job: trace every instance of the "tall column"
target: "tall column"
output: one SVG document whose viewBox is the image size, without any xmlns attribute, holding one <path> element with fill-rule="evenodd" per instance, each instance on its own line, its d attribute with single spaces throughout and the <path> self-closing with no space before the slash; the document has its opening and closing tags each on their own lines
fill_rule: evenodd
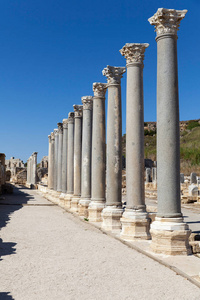
<svg viewBox="0 0 200 300">
<path fill-rule="evenodd" d="M 26 184 L 27 186 L 29 182 L 30 184 L 30 176 L 29 169 L 30 163 L 28 158 L 27 160 L 27 179 Z"/>
<path fill-rule="evenodd" d="M 122 183 L 122 127 L 121 104 L 121 79 L 126 69 L 125 67 L 116 67 L 108 66 L 102 71 L 103 75 L 107 77 L 108 99 L 107 124 L 107 128 L 106 169 L 106 185 L 107 189 L 106 198 L 106 206 L 102 212 L 103 223 L 102 224 L 102 228 L 109 231 L 121 229 L 120 219 L 123 213 L 121 200 L 122 198 L 122 193 L 121 189 Z"/>
<path fill-rule="evenodd" d="M 67 153 L 68 135 L 68 119 L 63 119 L 63 143 L 62 166 L 62 193 L 66 193 L 67 191 Z"/>
<path fill-rule="evenodd" d="M 54 129 L 55 144 L 54 147 L 54 189 L 53 187 L 54 191 L 57 191 L 57 171 L 58 155 L 58 129 Z"/>
<path fill-rule="evenodd" d="M 83 98 L 82 96 L 83 109 L 82 128 L 83 126 L 82 133 L 82 153 L 81 174 L 81 198 L 79 202 L 79 215 L 87 218 L 88 216 L 88 207 L 90 202 L 91 196 L 91 161 L 92 139 L 92 119 L 93 101 L 93 97 L 91 96 L 84 96 Z"/>
<path fill-rule="evenodd" d="M 74 112 L 70 112 L 68 115 L 68 136 L 67 155 L 67 194 L 64 198 L 64 203 L 66 208 L 70 208 L 71 206 L 71 199 L 73 195 L 74 191 Z"/>
<path fill-rule="evenodd" d="M 157 216 L 151 227 L 152 242 L 151 247 L 154 252 L 173 255 L 182 254 L 188 254 L 190 251 L 188 240 L 190 233 L 188 225 L 183 222 L 183 217 L 181 212 L 180 191 L 180 148 L 179 125 L 179 108 L 178 85 L 177 50 L 177 32 L 180 26 L 180 22 L 185 16 L 188 10 L 177 10 L 160 8 L 149 20 L 150 24 L 155 26 L 157 46 L 157 179 L 158 201 L 158 211 Z"/>
<path fill-rule="evenodd" d="M 62 123 L 58 123 L 58 150 L 57 167 L 57 192 L 61 192 L 62 190 L 62 155 L 63 139 L 63 125 Z"/>
<path fill-rule="evenodd" d="M 83 106 L 81 105 L 73 105 L 75 114 L 74 115 L 74 124 L 75 128 L 74 133 L 74 194 L 71 203 L 71 210 L 75 212 L 79 211 L 78 210 L 78 204 L 80 199 L 81 193 L 81 165 L 82 145 L 82 114 Z"/>
<path fill-rule="evenodd" d="M 102 210 L 105 206 L 105 95 L 107 87 L 107 84 L 103 83 L 99 83 L 95 82 L 97 83 L 93 83 L 93 89 L 94 93 L 93 102 L 93 118 L 92 141 L 92 190 L 91 201 L 88 208 L 89 216 L 89 220 L 93 222 L 98 222 L 102 220 L 101 215 Z"/>
<path fill-rule="evenodd" d="M 36 185 L 37 181 L 37 152 L 34 152 L 32 155 L 33 160 L 32 158 L 33 165 L 32 169 L 33 179 L 33 183 L 32 181 L 33 185 Z"/>
<path fill-rule="evenodd" d="M 48 135 L 49 140 L 49 144 L 48 159 L 48 163 L 49 161 L 48 166 L 48 188 L 51 188 L 52 180 L 53 173 L 52 172 L 52 163 L 51 156 L 52 156 L 51 152 L 52 148 L 51 150 L 52 146 L 51 145 L 51 135 Z"/>
<path fill-rule="evenodd" d="M 30 187 L 31 189 L 31 185 L 33 184 L 33 159 L 32 154 L 29 159 L 30 159 Z"/>
<path fill-rule="evenodd" d="M 150 220 L 146 211 L 144 188 L 144 123 L 143 100 L 143 67 L 144 53 L 149 44 L 127 43 L 120 51 L 122 55 L 126 57 L 127 75 L 127 96 L 126 119 L 126 178 L 127 200 L 126 208 L 121 220 L 122 224 L 122 228 L 121 237 L 126 240 L 143 239 L 150 239 L 149 228 Z"/>
<path fill-rule="evenodd" d="M 55 139 L 54 132 L 51 132 L 51 154 L 49 164 L 50 162 L 51 168 L 51 177 L 50 184 L 49 188 L 52 189 L 54 188 L 54 167 L 55 151 Z"/>
</svg>

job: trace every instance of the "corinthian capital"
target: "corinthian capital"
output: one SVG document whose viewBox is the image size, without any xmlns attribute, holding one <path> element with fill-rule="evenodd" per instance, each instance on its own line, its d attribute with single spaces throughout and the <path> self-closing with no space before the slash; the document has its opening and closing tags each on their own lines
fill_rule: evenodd
<svg viewBox="0 0 200 300">
<path fill-rule="evenodd" d="M 127 62 L 127 64 L 132 63 L 139 63 L 143 64 L 144 56 L 145 49 L 150 45 L 147 43 L 126 43 L 120 51 L 121 54 L 126 58 Z"/>
<path fill-rule="evenodd" d="M 54 132 L 51 132 L 51 140 L 54 141 L 55 139 Z"/>
<path fill-rule="evenodd" d="M 83 107 L 82 105 L 73 105 L 74 109 L 74 113 L 75 113 L 74 117 L 77 118 L 78 118 L 82 117 L 82 113 Z"/>
<path fill-rule="evenodd" d="M 68 119 L 63 119 L 63 129 L 67 129 L 68 127 Z"/>
<path fill-rule="evenodd" d="M 157 37 L 164 34 L 168 33 L 169 34 L 177 35 L 177 31 L 179 30 L 180 22 L 185 16 L 187 12 L 187 10 L 179 10 L 171 9 L 159 8 L 155 14 L 150 18 L 147 20 L 151 23 L 150 24 L 155 26 L 155 30 L 157 34 Z"/>
<path fill-rule="evenodd" d="M 74 112 L 69 112 L 68 117 L 68 124 L 70 124 L 74 123 Z"/>
<path fill-rule="evenodd" d="M 61 123 L 57 123 L 58 129 L 58 133 L 61 134 L 63 133 L 63 124 Z"/>
<path fill-rule="evenodd" d="M 105 98 L 106 88 L 107 90 L 107 85 L 106 83 L 102 83 L 96 82 L 94 83 L 93 84 L 93 88 L 94 96 L 96 97 Z"/>
<path fill-rule="evenodd" d="M 93 106 L 93 96 L 84 96 L 81 98 L 83 105 L 83 110 L 92 110 Z"/>
<path fill-rule="evenodd" d="M 56 137 L 58 134 L 58 129 L 56 129 L 58 128 L 54 129 L 54 136 Z"/>
<path fill-rule="evenodd" d="M 107 77 L 107 81 L 108 85 L 113 84 L 119 84 L 121 83 L 121 79 L 123 75 L 123 73 L 127 72 L 125 67 L 118 67 L 110 66 L 108 65 L 107 67 L 103 69 L 102 74 Z"/>
</svg>

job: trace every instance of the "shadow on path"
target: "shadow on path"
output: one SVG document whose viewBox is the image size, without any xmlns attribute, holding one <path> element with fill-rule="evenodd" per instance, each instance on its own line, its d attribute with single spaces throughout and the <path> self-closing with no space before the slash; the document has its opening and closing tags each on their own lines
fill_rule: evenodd
<svg viewBox="0 0 200 300">
<path fill-rule="evenodd" d="M 14 298 L 10 295 L 9 294 L 11 293 L 7 292 L 3 292 L 1 293 L 0 291 L 0 299 L 3 300 L 14 300 Z"/>
<path fill-rule="evenodd" d="M 23 208 L 23 204 L 27 204 L 28 201 L 31 200 L 33 201 L 34 197 L 29 195 L 30 194 L 26 193 L 27 188 L 25 187 L 20 187 L 20 191 L 18 187 L 14 187 L 13 192 L 13 194 L 4 194 L 0 196 L 0 230 L 4 227 L 10 222 L 11 216 L 14 212 L 22 208 Z M 16 252 L 16 248 L 15 250 L 16 243 L 10 242 L 3 242 L 1 238 L 0 239 L 0 260 L 2 260 L 1 257 L 7 255 L 15 254 Z M 13 298 L 9 298 L 5 295 L 6 299 L 11 299 Z M 0 297 L 0 299 L 5 299 L 1 297 Z"/>
</svg>

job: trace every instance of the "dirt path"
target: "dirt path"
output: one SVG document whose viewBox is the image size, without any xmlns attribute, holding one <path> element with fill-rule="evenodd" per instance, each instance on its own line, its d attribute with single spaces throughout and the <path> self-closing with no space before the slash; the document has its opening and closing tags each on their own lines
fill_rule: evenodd
<svg viewBox="0 0 200 300">
<path fill-rule="evenodd" d="M 0 223 L 1 231 L 0 254 L 1 258 L 0 265 L 0 299 L 33 300 L 58 300 L 84 299 L 91 300 L 101 299 L 105 300 L 114 299 L 137 299 L 163 299 L 182 299 L 200 299 L 200 289 L 172 271 L 147 257 L 129 248 L 113 238 L 103 234 L 88 223 L 84 223 L 77 218 L 39 196 L 36 191 L 30 191 L 26 189 L 16 190 L 12 196 L 6 196 L 6 200 L 0 200 Z"/>
</svg>

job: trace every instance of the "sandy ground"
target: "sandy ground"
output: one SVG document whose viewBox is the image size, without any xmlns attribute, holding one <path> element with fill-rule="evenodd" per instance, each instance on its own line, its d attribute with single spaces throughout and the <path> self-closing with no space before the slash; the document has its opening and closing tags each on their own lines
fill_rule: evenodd
<svg viewBox="0 0 200 300">
<path fill-rule="evenodd" d="M 36 191 L 30 191 L 26 189 L 20 189 L 11 196 L 6 196 L 5 200 L 0 200 L 0 226 L 1 230 L 0 251 L 0 299 L 32 300 L 71 299 L 84 299 L 91 300 L 102 299 L 106 300 L 113 299 L 155 299 L 175 299 L 179 300 L 188 299 L 200 299 L 200 289 L 172 271 L 147 257 L 129 248 L 118 241 L 104 234 L 86 222 L 82 222 L 77 218 L 39 196 Z M 24 206 L 19 204 L 24 202 Z"/>
</svg>

